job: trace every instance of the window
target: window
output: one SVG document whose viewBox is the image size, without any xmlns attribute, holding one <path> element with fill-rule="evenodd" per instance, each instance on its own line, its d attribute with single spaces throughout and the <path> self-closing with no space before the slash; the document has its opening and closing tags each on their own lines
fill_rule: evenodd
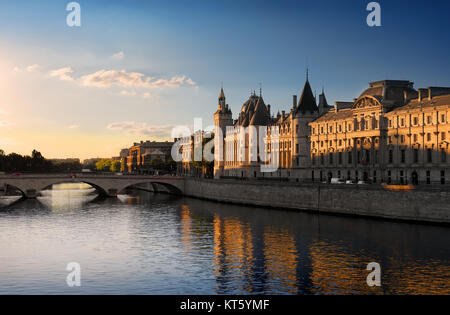
<svg viewBox="0 0 450 315">
<path fill-rule="evenodd" d="M 419 157 L 419 151 L 418 149 L 414 149 L 413 154 L 413 161 L 414 163 L 418 163 Z"/>
<path fill-rule="evenodd" d="M 403 135 L 401 135 L 401 143 L 405 143 L 405 136 Z"/>
<path fill-rule="evenodd" d="M 404 124 L 404 119 L 402 117 L 401 121 L 401 125 L 403 128 Z"/>
<path fill-rule="evenodd" d="M 316 159 L 315 154 L 312 154 L 312 165 L 315 165 L 316 163 Z M 297 166 L 299 164 L 298 161 L 298 157 L 297 160 Z"/>
<path fill-rule="evenodd" d="M 432 149 L 427 149 L 427 161 L 428 163 L 432 163 Z"/>
<path fill-rule="evenodd" d="M 353 162 L 352 163 L 353 153 L 352 152 L 348 152 L 348 164 L 352 164 Z"/>
<path fill-rule="evenodd" d="M 414 117 L 413 122 L 416 127 L 418 124 L 418 117 Z"/>
<path fill-rule="evenodd" d="M 331 125 L 330 129 L 330 133 L 333 133 L 333 127 Z"/>
<path fill-rule="evenodd" d="M 441 117 L 441 122 L 444 123 L 446 122 L 446 118 L 445 114 L 442 114 Z"/>
<path fill-rule="evenodd" d="M 416 134 L 414 134 L 413 138 L 415 143 L 416 142 L 418 141 L 418 135 Z"/>
<path fill-rule="evenodd" d="M 427 124 L 432 124 L 432 116 L 427 116 Z"/>
<path fill-rule="evenodd" d="M 406 161 L 406 152 L 405 150 L 401 150 L 401 163 L 405 163 Z"/>
<path fill-rule="evenodd" d="M 392 138 L 390 135 L 388 138 L 388 144 L 392 144 Z"/>
<path fill-rule="evenodd" d="M 393 150 L 389 150 L 389 163 L 392 164 L 393 162 Z"/>
<path fill-rule="evenodd" d="M 338 162 L 340 166 L 342 163 L 342 152 L 339 152 L 338 155 Z"/>
<path fill-rule="evenodd" d="M 444 185 L 445 185 L 445 170 L 442 170 L 441 173 L 441 184 Z"/>
<path fill-rule="evenodd" d="M 391 127 L 392 127 L 392 121 L 390 118 L 389 121 L 388 126 Z"/>
<path fill-rule="evenodd" d="M 321 165 L 324 165 L 324 156 L 322 153 L 320 156 Z"/>
<path fill-rule="evenodd" d="M 431 173 L 432 172 L 428 171 L 426 173 L 426 182 L 427 184 L 431 184 Z"/>
<path fill-rule="evenodd" d="M 322 135 L 324 133 L 324 129 L 322 125 L 321 130 Z"/>
<path fill-rule="evenodd" d="M 374 171 L 373 174 L 373 183 L 377 183 L 377 171 Z"/>
<path fill-rule="evenodd" d="M 392 179 L 391 175 L 392 175 L 391 171 L 388 171 L 388 184 L 391 184 L 392 183 Z"/>
<path fill-rule="evenodd" d="M 441 140 L 446 140 L 446 134 L 447 133 L 443 132 L 441 134 Z"/>
<path fill-rule="evenodd" d="M 348 131 L 352 131 L 352 126 L 350 123 L 348 126 Z"/>
<path fill-rule="evenodd" d="M 447 159 L 447 154 L 445 149 L 442 149 L 441 152 L 441 161 L 442 163 L 446 163 Z"/>
<path fill-rule="evenodd" d="M 299 146 L 300 145 L 296 144 L 296 151 L 295 151 L 297 155 L 299 152 Z M 313 147 L 315 147 L 315 142 L 313 142 Z"/>
<path fill-rule="evenodd" d="M 342 125 L 339 125 L 339 132 L 342 132 Z"/>
<path fill-rule="evenodd" d="M 427 133 L 427 141 L 431 141 L 431 133 Z"/>
<path fill-rule="evenodd" d="M 331 153 L 329 155 L 329 164 L 333 164 L 334 162 L 334 155 L 335 154 Z"/>
</svg>

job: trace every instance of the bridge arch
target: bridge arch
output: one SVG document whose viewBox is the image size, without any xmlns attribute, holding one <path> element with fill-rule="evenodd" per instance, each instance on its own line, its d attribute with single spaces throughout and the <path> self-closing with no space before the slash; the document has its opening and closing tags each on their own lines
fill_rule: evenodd
<svg viewBox="0 0 450 315">
<path fill-rule="evenodd" d="M 95 188 L 100 195 L 111 197 L 116 197 L 118 193 L 128 187 L 140 184 L 151 183 L 165 187 L 171 194 L 182 194 L 184 191 L 184 178 L 178 177 L 133 176 L 96 175 L 77 174 L 76 177 L 63 174 L 52 175 L 48 174 L 28 174 L 21 176 L 0 176 L 0 185 L 9 185 L 15 187 L 23 193 L 28 198 L 35 198 L 39 195 L 41 191 L 52 185 L 64 183 L 85 183 Z"/>
<path fill-rule="evenodd" d="M 54 185 L 63 184 L 69 184 L 73 183 L 78 184 L 87 184 L 94 188 L 99 195 L 102 196 L 106 196 L 108 195 L 106 189 L 90 181 L 83 180 L 79 180 L 75 179 L 64 180 L 56 181 L 41 188 L 40 188 L 38 193 L 51 187 Z"/>
<path fill-rule="evenodd" d="M 160 185 L 164 187 L 172 194 L 177 195 L 181 195 L 182 193 L 181 189 L 174 185 L 160 181 L 150 180 L 145 180 L 147 181 L 142 181 L 134 183 L 122 185 L 118 190 L 117 192 L 119 193 L 134 186 L 136 186 L 146 184 L 152 184 L 155 192 L 159 192 L 155 189 L 154 185 Z"/>
</svg>

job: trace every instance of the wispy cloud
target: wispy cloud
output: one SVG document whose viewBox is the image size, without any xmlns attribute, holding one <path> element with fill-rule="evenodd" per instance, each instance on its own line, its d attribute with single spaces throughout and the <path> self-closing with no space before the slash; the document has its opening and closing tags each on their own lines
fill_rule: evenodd
<svg viewBox="0 0 450 315">
<path fill-rule="evenodd" d="M 196 82 L 184 75 L 180 75 L 174 76 L 168 79 L 162 78 L 154 78 L 138 72 L 128 72 L 125 70 L 106 70 L 104 69 L 76 78 L 71 74 L 75 71 L 70 67 L 64 67 L 49 72 L 49 76 L 58 78 L 64 81 L 71 81 L 75 80 L 78 84 L 88 87 L 106 88 L 110 87 L 133 88 L 158 88 L 169 87 L 192 86 L 196 86 Z M 135 95 L 134 92 L 123 90 L 120 95 Z M 148 92 L 143 95 L 146 99 L 151 96 Z"/>
<path fill-rule="evenodd" d="M 138 94 L 134 91 L 132 91 L 122 90 L 120 93 L 120 95 L 125 96 L 135 96 Z"/>
<path fill-rule="evenodd" d="M 146 123 L 130 121 L 123 121 L 119 122 L 115 122 L 108 125 L 107 128 L 109 130 L 113 130 L 126 132 L 128 134 L 134 134 L 147 135 L 152 136 L 156 138 L 170 138 L 174 126 L 170 125 L 149 125 Z"/>
<path fill-rule="evenodd" d="M 34 64 L 32 65 L 26 66 L 25 68 L 21 68 L 16 66 L 16 67 L 13 68 L 13 72 L 18 72 L 25 71 L 30 73 L 35 72 L 40 69 L 40 65 L 36 64 Z"/>
<path fill-rule="evenodd" d="M 102 88 L 115 86 L 118 87 L 152 88 L 159 87 L 177 87 L 185 85 L 196 85 L 196 83 L 191 79 L 184 76 L 175 76 L 169 79 L 148 77 L 141 73 L 135 72 L 128 72 L 125 70 L 99 70 L 99 71 L 81 77 L 81 84 L 85 86 L 96 87 Z"/>
<path fill-rule="evenodd" d="M 72 129 L 78 129 L 81 127 L 77 124 L 72 124 L 74 125 L 71 125 L 67 128 Z"/>
<path fill-rule="evenodd" d="M 13 125 L 13 123 L 5 120 L 0 120 L 0 128 L 5 127 L 9 127 Z"/>
<path fill-rule="evenodd" d="M 39 69 L 40 66 L 38 64 L 34 64 L 32 65 L 31 65 L 25 68 L 26 71 L 29 72 L 33 72 Z"/>
<path fill-rule="evenodd" d="M 118 60 L 120 60 L 124 59 L 125 55 L 126 54 L 122 51 L 118 52 L 112 55 L 112 58 Z"/>
<path fill-rule="evenodd" d="M 75 79 L 70 75 L 70 74 L 74 72 L 72 68 L 70 67 L 66 67 L 62 68 L 50 71 L 49 73 L 51 77 L 56 77 L 64 81 L 71 81 Z"/>
</svg>

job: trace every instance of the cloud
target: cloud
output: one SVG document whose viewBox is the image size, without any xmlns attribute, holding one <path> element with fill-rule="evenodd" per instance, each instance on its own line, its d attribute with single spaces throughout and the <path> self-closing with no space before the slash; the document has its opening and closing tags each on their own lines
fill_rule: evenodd
<svg viewBox="0 0 450 315">
<path fill-rule="evenodd" d="M 144 92 L 146 93 L 143 93 L 143 98 L 146 98 L 147 99 L 152 97 L 152 94 L 148 92 Z"/>
<path fill-rule="evenodd" d="M 30 65 L 24 68 L 23 69 L 19 67 L 15 67 L 13 68 L 13 72 L 18 72 L 25 71 L 30 73 L 35 72 L 40 68 L 40 65 L 36 64 L 32 64 L 34 65 Z"/>
<path fill-rule="evenodd" d="M 35 64 L 31 65 L 25 68 L 26 71 L 28 72 L 32 72 L 36 71 L 39 67 L 39 65 L 38 64 Z"/>
<path fill-rule="evenodd" d="M 170 138 L 174 126 L 170 125 L 149 125 L 146 123 L 130 121 L 123 121 L 119 122 L 115 122 L 108 125 L 106 129 L 111 130 L 123 131 L 129 134 L 135 134 L 148 135 L 152 136 L 156 138 Z"/>
<path fill-rule="evenodd" d="M 120 95 L 125 96 L 136 96 L 137 93 L 135 91 L 131 91 L 123 90 L 120 93 Z"/>
<path fill-rule="evenodd" d="M 125 55 L 126 54 L 122 51 L 119 52 L 112 55 L 112 57 L 113 59 L 120 60 L 124 59 Z"/>
<path fill-rule="evenodd" d="M 4 127 L 8 127 L 13 125 L 14 124 L 8 121 L 2 120 L 0 120 L 0 128 Z"/>
<path fill-rule="evenodd" d="M 67 128 L 72 129 L 78 129 L 80 126 L 76 124 L 72 124 L 74 125 L 71 125 Z"/>
<path fill-rule="evenodd" d="M 71 81 L 75 79 L 70 75 L 70 74 L 74 72 L 72 68 L 70 67 L 66 67 L 62 68 L 50 71 L 49 73 L 51 77 L 56 77 L 63 81 Z"/>
<path fill-rule="evenodd" d="M 175 76 L 169 79 L 146 77 L 144 74 L 136 72 L 128 72 L 125 70 L 99 70 L 97 72 L 80 77 L 81 85 L 86 86 L 102 88 L 117 86 L 116 87 L 150 88 L 161 87 L 179 87 L 185 85 L 196 85 L 196 83 L 191 79 L 184 76 Z"/>
</svg>

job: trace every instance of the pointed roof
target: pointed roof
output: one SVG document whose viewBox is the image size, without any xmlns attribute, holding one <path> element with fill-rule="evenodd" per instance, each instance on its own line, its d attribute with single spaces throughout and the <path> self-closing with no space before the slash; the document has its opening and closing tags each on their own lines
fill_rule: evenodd
<svg viewBox="0 0 450 315">
<path fill-rule="evenodd" d="M 225 95 L 223 89 L 222 87 L 219 95 L 219 101 L 221 99 L 225 99 Z"/>
<path fill-rule="evenodd" d="M 267 110 L 267 108 L 262 97 L 263 96 L 260 96 L 256 105 L 254 114 L 253 115 L 250 122 L 250 125 L 260 126 L 264 126 L 267 125 L 269 118 L 269 114 Z"/>
<path fill-rule="evenodd" d="M 296 111 L 296 113 L 300 112 L 304 113 L 308 111 L 311 112 L 318 111 L 318 109 L 315 98 L 312 91 L 309 81 L 310 80 L 306 80 L 304 88 L 299 102 Z"/>
<path fill-rule="evenodd" d="M 321 108 L 326 108 L 330 106 L 328 105 L 326 97 L 323 89 L 322 88 L 322 92 L 319 96 L 319 103 L 318 107 Z"/>
</svg>

